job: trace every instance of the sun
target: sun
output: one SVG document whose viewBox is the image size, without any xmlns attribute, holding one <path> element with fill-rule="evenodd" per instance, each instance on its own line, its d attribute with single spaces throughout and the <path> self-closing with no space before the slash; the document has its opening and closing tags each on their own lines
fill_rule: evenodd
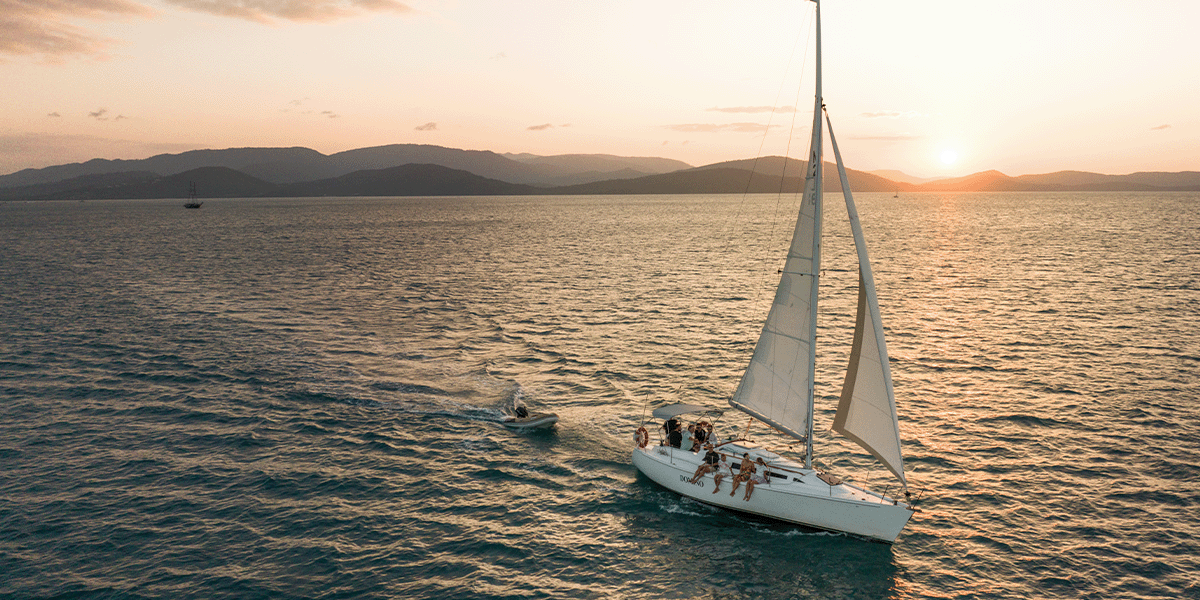
<svg viewBox="0 0 1200 600">
<path fill-rule="evenodd" d="M 958 161 L 958 153 L 954 150 L 948 149 L 941 152 L 940 157 L 940 161 L 945 165 L 951 165 Z"/>
</svg>

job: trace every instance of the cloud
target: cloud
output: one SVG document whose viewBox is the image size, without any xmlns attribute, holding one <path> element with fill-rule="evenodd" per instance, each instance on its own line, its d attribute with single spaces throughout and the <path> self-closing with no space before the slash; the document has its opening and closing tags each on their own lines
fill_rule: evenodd
<svg viewBox="0 0 1200 600">
<path fill-rule="evenodd" d="M 103 57 L 107 49 L 120 41 L 101 36 L 72 22 L 78 19 L 103 20 L 152 16 L 157 12 L 150 8 L 148 0 L 0 0 L 0 56 L 41 56 L 49 62 L 61 62 L 64 58 L 86 56 Z M 198 12 L 271 24 L 279 20 L 298 22 L 326 22 L 371 12 L 414 13 L 409 5 L 398 0 L 160 0 L 167 4 Z"/>
<path fill-rule="evenodd" d="M 490 57 L 492 61 L 493 60 L 501 60 L 507 58 L 507 56 L 505 52 L 500 52 Z"/>
<path fill-rule="evenodd" d="M 340 116 L 333 112 L 334 111 L 324 110 L 326 111 L 321 111 L 320 114 L 329 118 L 337 118 Z"/>
<path fill-rule="evenodd" d="M 1164 130 L 1172 127 L 1171 126 L 1170 124 L 1164 124 L 1157 126 L 1149 128 L 1152 130 Z"/>
<path fill-rule="evenodd" d="M 54 63 L 68 56 L 102 56 L 107 48 L 115 44 L 115 40 L 98 36 L 71 23 L 75 19 L 109 20 L 115 18 L 152 16 L 155 12 L 143 4 L 130 0 L 0 0 L 0 55 L 25 56 L 41 56 Z"/>
<path fill-rule="evenodd" d="M 414 11 L 409 5 L 395 0 L 165 0 L 166 2 L 189 10 L 264 23 L 269 23 L 277 20 L 326 22 L 370 12 L 389 12 L 406 13 Z"/>
<path fill-rule="evenodd" d="M 886 111 L 870 112 L 864 112 L 859 115 L 866 118 L 893 118 L 906 117 L 910 118 L 920 116 L 920 113 L 916 111 L 904 111 L 884 110 Z"/>
<path fill-rule="evenodd" d="M 525 128 L 530 131 L 541 131 L 553 128 L 554 126 L 549 123 L 544 123 L 546 124 L 535 125 Z"/>
<path fill-rule="evenodd" d="M 52 112 L 47 114 L 47 117 L 56 118 L 61 118 L 61 114 L 57 112 Z"/>
<path fill-rule="evenodd" d="M 722 132 L 739 132 L 762 133 L 767 127 L 758 123 L 746 123 L 719 124 L 683 124 L 669 125 L 663 126 L 669 129 L 681 132 L 703 132 L 707 133 Z M 771 128 L 778 127 L 772 124 Z"/>
<path fill-rule="evenodd" d="M 903 141 L 911 141 L 925 138 L 923 135 L 904 133 L 900 133 L 898 134 L 867 136 L 850 136 L 850 139 L 872 141 L 886 141 L 890 142 Z"/>
<path fill-rule="evenodd" d="M 109 119 L 105 116 L 108 112 L 108 109 L 104 108 L 101 108 L 96 111 L 88 113 L 88 116 L 95 119 L 103 121 Z"/>
<path fill-rule="evenodd" d="M 429 122 L 422 125 L 416 126 L 413 130 L 420 131 L 434 131 L 438 129 L 438 126 L 436 122 Z"/>
<path fill-rule="evenodd" d="M 747 113 L 751 114 L 775 112 L 776 113 L 790 113 L 795 112 L 795 107 L 749 106 L 747 107 L 715 107 L 707 109 L 708 111 L 728 113 Z"/>
</svg>

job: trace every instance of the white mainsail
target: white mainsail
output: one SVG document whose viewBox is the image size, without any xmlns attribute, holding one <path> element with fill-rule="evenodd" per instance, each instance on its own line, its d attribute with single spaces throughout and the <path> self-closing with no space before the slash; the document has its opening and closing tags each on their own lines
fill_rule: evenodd
<svg viewBox="0 0 1200 600">
<path fill-rule="evenodd" d="M 859 292 L 854 340 L 838 409 L 833 422 L 833 429 L 857 443 L 876 457 L 906 486 L 900 443 L 896 405 L 879 307 L 870 263 L 863 233 L 831 123 L 827 117 L 827 123 L 856 248 L 859 266 Z"/>
<path fill-rule="evenodd" d="M 821 155 L 822 143 L 820 112 L 821 100 L 818 92 L 814 112 L 814 123 L 803 199 L 792 240 L 775 297 L 749 365 L 729 404 L 797 439 L 810 439 L 815 358 L 815 324 L 820 248 Z"/>
</svg>

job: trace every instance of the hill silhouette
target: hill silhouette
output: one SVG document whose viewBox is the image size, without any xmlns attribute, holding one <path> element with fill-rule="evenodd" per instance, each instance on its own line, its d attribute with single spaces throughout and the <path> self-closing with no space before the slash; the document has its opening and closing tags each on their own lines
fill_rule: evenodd
<svg viewBox="0 0 1200 600">
<path fill-rule="evenodd" d="M 694 168 L 669 159 L 604 155 L 509 155 L 422 145 L 400 144 L 352 150 L 327 156 L 306 148 L 245 148 L 164 154 L 141 160 L 99 160 L 23 171 L 0 177 L 0 200 L 32 200 L 124 198 L 185 198 L 191 182 L 195 181 L 202 197 L 360 196 L 465 195 L 765 193 L 799 191 L 806 166 L 805 161 L 774 156 L 723 162 Z M 892 180 L 875 173 L 846 169 L 851 188 L 859 192 L 1040 192 L 1063 191 L 1200 191 L 1200 172 L 1143 172 L 1126 175 L 1110 175 L 1073 171 L 1014 177 L 992 170 L 961 177 L 916 183 Z M 840 181 L 833 163 L 823 165 L 826 192 L 840 191 Z"/>
<path fill-rule="evenodd" d="M 277 186 L 269 195 L 279 197 L 340 196 L 463 196 L 486 195 L 528 195 L 540 193 L 541 189 L 526 185 L 508 183 L 479 176 L 463 170 L 451 169 L 437 165 L 419 164 L 409 164 L 385 169 L 358 171 L 338 177 L 318 181 Z"/>
<path fill-rule="evenodd" d="M 174 154 L 164 154 L 138 160 L 117 160 L 95 159 L 85 162 L 35 169 L 27 169 L 0 177 L 0 189 L 58 182 L 83 176 L 131 172 L 149 172 L 169 176 L 208 166 L 227 167 L 271 183 L 295 183 L 333 178 L 357 171 L 382 169 L 409 164 L 431 164 L 470 172 L 483 177 L 509 182 L 546 187 L 669 172 L 692 167 L 684 162 L 652 157 L 619 157 L 607 155 L 565 155 L 554 157 L 521 156 L 519 161 L 490 151 L 463 150 L 430 145 L 394 144 L 352 150 L 326 155 L 307 148 L 236 148 L 220 150 L 198 150 Z"/>
</svg>

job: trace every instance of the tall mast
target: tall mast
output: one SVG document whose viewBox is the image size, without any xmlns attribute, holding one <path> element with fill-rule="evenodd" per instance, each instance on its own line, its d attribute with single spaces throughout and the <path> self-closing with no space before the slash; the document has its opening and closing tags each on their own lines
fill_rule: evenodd
<svg viewBox="0 0 1200 600">
<path fill-rule="evenodd" d="M 814 117 L 809 169 L 815 169 L 814 220 L 815 224 L 812 253 L 813 284 L 810 293 L 810 304 L 812 316 L 809 320 L 812 334 L 809 339 L 814 342 L 808 366 L 808 405 L 805 468 L 812 469 L 815 395 L 816 319 L 818 297 L 820 266 L 820 245 L 822 224 L 823 174 L 823 141 L 822 128 L 823 124 L 821 116 L 823 106 L 820 1 L 812 0 L 816 4 L 815 21 L 816 32 Z"/>
</svg>

